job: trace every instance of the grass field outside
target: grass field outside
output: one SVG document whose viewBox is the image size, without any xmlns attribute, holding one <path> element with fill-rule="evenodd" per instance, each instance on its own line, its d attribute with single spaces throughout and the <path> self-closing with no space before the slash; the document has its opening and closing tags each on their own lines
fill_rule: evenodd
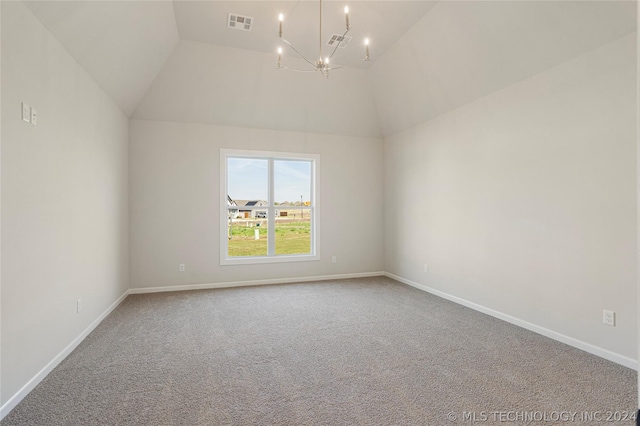
<svg viewBox="0 0 640 426">
<path fill-rule="evenodd" d="M 267 256 L 267 235 L 268 231 L 266 226 L 247 226 L 250 222 L 241 223 L 231 226 L 231 231 L 230 238 L 228 242 L 228 254 L 231 257 L 246 256 Z M 309 254 L 311 251 L 311 241 L 310 220 L 293 221 L 288 220 L 285 222 L 276 221 L 275 238 L 275 247 L 276 255 L 297 254 Z M 255 240 L 255 230 L 259 230 L 259 239 Z"/>
</svg>

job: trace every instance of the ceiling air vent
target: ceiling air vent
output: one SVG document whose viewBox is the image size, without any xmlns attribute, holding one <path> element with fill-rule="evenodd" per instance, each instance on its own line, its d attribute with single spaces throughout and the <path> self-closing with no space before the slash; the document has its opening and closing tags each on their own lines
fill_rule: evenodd
<svg viewBox="0 0 640 426">
<path fill-rule="evenodd" d="M 338 43 L 340 48 L 344 48 L 348 45 L 352 38 L 352 37 L 348 36 L 344 36 L 337 34 L 333 34 L 327 43 L 327 45 L 331 46 L 335 46 Z"/>
<path fill-rule="evenodd" d="M 228 13 L 228 28 L 231 28 L 246 31 L 251 31 L 252 26 L 253 22 L 253 18 L 232 13 Z"/>
</svg>

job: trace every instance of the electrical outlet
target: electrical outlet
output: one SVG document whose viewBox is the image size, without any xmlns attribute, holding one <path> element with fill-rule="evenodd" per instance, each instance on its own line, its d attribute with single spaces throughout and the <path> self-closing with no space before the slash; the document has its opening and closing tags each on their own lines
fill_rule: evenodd
<svg viewBox="0 0 640 426">
<path fill-rule="evenodd" d="M 31 124 L 33 125 L 37 125 L 37 111 L 36 109 L 32 107 L 31 110 Z"/>
<path fill-rule="evenodd" d="M 425 273 L 428 273 L 429 272 L 428 267 L 428 265 L 426 264 L 424 264 L 424 269 L 423 269 Z"/>
<path fill-rule="evenodd" d="M 29 123 L 31 119 L 31 110 L 30 106 L 23 102 L 21 104 L 21 114 L 22 120 Z"/>
<path fill-rule="evenodd" d="M 333 264 L 337 263 L 337 258 L 336 256 L 332 256 L 332 262 Z"/>
<path fill-rule="evenodd" d="M 181 272 L 185 272 L 185 264 L 179 264 L 179 271 Z"/>
<path fill-rule="evenodd" d="M 77 313 L 80 313 L 81 312 L 82 304 L 82 299 L 77 299 Z"/>
<path fill-rule="evenodd" d="M 615 326 L 615 311 L 603 310 L 603 323 L 607 325 L 614 326 Z"/>
</svg>

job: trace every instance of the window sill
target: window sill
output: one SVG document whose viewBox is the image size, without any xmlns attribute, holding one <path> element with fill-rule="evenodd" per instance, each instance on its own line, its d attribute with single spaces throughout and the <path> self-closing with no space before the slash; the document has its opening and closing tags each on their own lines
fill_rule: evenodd
<svg viewBox="0 0 640 426">
<path fill-rule="evenodd" d="M 239 265 L 258 264 L 279 263 L 283 263 L 307 261 L 316 261 L 320 260 L 320 255 L 279 255 L 269 257 L 265 256 L 255 257 L 248 256 L 244 257 L 228 257 L 220 259 L 220 266 Z"/>
</svg>

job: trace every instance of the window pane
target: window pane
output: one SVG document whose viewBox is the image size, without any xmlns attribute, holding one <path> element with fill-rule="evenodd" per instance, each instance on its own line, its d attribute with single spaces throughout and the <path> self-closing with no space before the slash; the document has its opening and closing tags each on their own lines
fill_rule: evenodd
<svg viewBox="0 0 640 426">
<path fill-rule="evenodd" d="M 228 225 L 228 254 L 230 257 L 249 256 L 267 256 L 267 244 L 268 226 L 266 218 L 235 218 L 233 212 L 230 210 Z"/>
<path fill-rule="evenodd" d="M 243 211 L 242 207 L 246 205 L 255 205 L 256 202 L 262 202 L 266 207 L 268 199 L 268 159 L 236 158 L 227 158 L 227 185 L 229 198 L 234 201 L 242 213 Z"/>
<path fill-rule="evenodd" d="M 221 177 L 226 184 L 226 191 L 222 190 L 223 213 L 221 219 L 221 237 L 220 265 L 286 262 L 293 261 L 317 260 L 317 239 L 314 234 L 317 218 L 315 217 L 317 197 L 314 186 L 317 181 L 317 155 L 276 153 L 272 156 L 265 152 L 221 149 L 222 161 Z"/>
<path fill-rule="evenodd" d="M 297 206 L 304 205 L 309 206 L 311 202 L 311 173 L 312 169 L 310 161 L 286 160 L 274 160 L 274 205 L 290 205 Z"/>
<path fill-rule="evenodd" d="M 311 209 L 290 209 L 288 210 L 278 210 L 275 221 L 275 249 L 276 255 L 291 254 L 311 254 Z"/>
</svg>

